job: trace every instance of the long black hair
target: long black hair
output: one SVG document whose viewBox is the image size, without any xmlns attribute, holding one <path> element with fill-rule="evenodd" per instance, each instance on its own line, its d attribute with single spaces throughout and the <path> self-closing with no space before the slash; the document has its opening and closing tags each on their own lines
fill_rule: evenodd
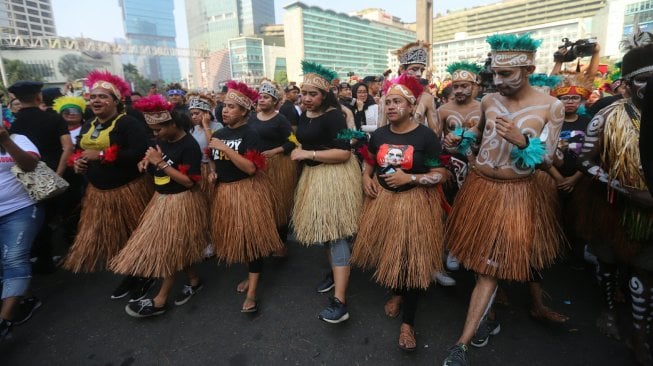
<svg viewBox="0 0 653 366">
<path fill-rule="evenodd" d="M 321 89 L 318 89 L 321 94 L 324 97 L 320 106 L 320 111 L 322 112 L 326 112 L 329 108 L 333 108 L 338 109 L 340 108 L 340 103 L 339 103 L 335 94 L 329 91 L 325 91 Z"/>
</svg>

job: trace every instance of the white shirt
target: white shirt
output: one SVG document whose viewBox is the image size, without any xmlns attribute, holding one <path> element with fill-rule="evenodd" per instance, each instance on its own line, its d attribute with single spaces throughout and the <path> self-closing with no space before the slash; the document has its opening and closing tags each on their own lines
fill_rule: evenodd
<svg viewBox="0 0 653 366">
<path fill-rule="evenodd" d="M 0 218 L 21 209 L 37 203 L 31 199 L 23 186 L 12 173 L 11 169 L 15 164 L 14 158 L 5 151 L 4 153 L 0 152 Z M 24 135 L 13 134 L 10 137 L 16 145 L 26 152 L 34 154 L 40 158 L 38 150 L 34 144 Z"/>
<path fill-rule="evenodd" d="M 202 152 L 202 163 L 206 163 L 210 161 L 210 160 L 206 152 L 209 143 L 206 139 L 205 131 L 201 125 L 194 125 L 190 132 L 195 139 L 198 143 Z M 216 121 L 211 121 L 209 124 L 209 128 L 212 133 L 224 127 L 222 124 Z"/>
</svg>

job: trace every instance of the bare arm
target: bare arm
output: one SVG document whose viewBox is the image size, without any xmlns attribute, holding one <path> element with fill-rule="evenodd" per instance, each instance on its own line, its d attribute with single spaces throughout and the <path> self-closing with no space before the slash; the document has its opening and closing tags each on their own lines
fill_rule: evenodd
<svg viewBox="0 0 653 366">
<path fill-rule="evenodd" d="M 322 150 L 318 151 L 312 150 L 305 150 L 301 148 L 296 148 L 291 153 L 291 159 L 295 161 L 310 160 L 316 161 L 329 164 L 334 164 L 346 162 L 351 156 L 351 152 L 349 150 L 335 149 Z"/>
<path fill-rule="evenodd" d="M 62 147 L 62 152 L 56 171 L 57 175 L 63 176 L 67 166 L 67 161 L 70 156 L 74 151 L 74 146 L 71 138 L 69 134 L 64 135 L 60 136 L 60 140 Z"/>
<path fill-rule="evenodd" d="M 551 105 L 549 120 L 546 124 L 544 128 L 548 128 L 548 132 L 545 143 L 546 149 L 546 153 L 542 164 L 541 169 L 548 170 L 553 164 L 556 152 L 561 129 L 564 122 L 564 106 L 560 101 L 556 100 Z"/>
</svg>

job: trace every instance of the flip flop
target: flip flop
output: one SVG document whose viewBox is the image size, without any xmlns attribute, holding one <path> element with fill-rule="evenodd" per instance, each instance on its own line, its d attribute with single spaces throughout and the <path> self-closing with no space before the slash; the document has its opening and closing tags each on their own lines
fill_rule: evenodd
<svg viewBox="0 0 653 366">
<path fill-rule="evenodd" d="M 253 302 L 253 306 L 246 308 L 241 308 L 241 313 L 254 313 L 258 311 L 258 303 L 256 299 L 246 298 L 246 301 L 250 301 Z"/>
<path fill-rule="evenodd" d="M 247 291 L 249 286 L 248 281 L 248 279 L 246 279 L 238 283 L 236 290 L 239 293 L 243 293 Z"/>
</svg>

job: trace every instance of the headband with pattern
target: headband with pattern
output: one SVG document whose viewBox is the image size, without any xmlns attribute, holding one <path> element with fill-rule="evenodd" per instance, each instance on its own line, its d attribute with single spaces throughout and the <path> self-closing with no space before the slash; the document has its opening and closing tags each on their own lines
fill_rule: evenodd
<svg viewBox="0 0 653 366">
<path fill-rule="evenodd" d="M 274 98 L 274 99 L 279 100 L 280 95 L 278 89 L 272 84 L 268 82 L 264 82 L 260 87 L 259 90 L 259 94 L 267 94 Z"/>
<path fill-rule="evenodd" d="M 192 109 L 198 109 L 210 112 L 212 111 L 211 104 L 207 101 L 199 97 L 191 97 L 189 100 L 189 107 L 188 105 L 189 110 Z"/>
</svg>

